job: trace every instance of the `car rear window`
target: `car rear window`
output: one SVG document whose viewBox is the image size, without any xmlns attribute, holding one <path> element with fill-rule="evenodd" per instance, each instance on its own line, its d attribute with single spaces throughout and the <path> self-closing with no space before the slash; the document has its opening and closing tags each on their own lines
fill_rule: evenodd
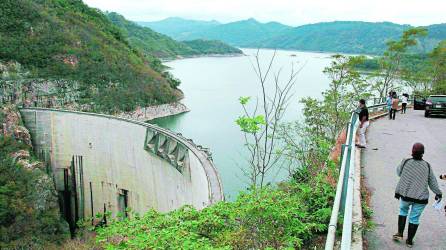
<svg viewBox="0 0 446 250">
<path fill-rule="evenodd" d="M 446 96 L 432 96 L 427 99 L 429 99 L 433 102 L 446 102 Z"/>
</svg>

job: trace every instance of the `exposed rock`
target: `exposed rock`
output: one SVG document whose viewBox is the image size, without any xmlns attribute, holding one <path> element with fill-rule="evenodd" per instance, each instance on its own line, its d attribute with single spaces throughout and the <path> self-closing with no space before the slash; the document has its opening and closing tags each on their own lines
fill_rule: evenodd
<svg viewBox="0 0 446 250">
<path fill-rule="evenodd" d="M 30 170 L 39 169 L 43 169 L 44 166 L 42 162 L 37 161 L 30 163 L 28 159 L 21 159 L 17 161 L 17 165 L 18 164 L 23 167 Z"/>
<path fill-rule="evenodd" d="M 28 146 L 32 146 L 31 136 L 29 130 L 23 126 L 17 126 L 14 131 L 14 135 L 16 139 L 28 145 Z"/>
<path fill-rule="evenodd" d="M 19 151 L 12 153 L 11 156 L 14 160 L 15 161 L 25 159 L 29 159 L 30 155 L 29 151 L 23 150 L 19 150 Z"/>
<path fill-rule="evenodd" d="M 190 111 L 183 103 L 179 102 L 173 102 L 175 103 L 164 104 L 155 106 L 145 107 L 138 107 L 135 111 L 118 114 L 117 116 L 123 118 L 140 121 L 146 121 L 151 120 L 157 118 L 169 116 L 184 113 Z"/>
<path fill-rule="evenodd" d="M 79 88 L 79 82 L 72 80 L 60 79 L 56 80 L 52 79 L 51 80 L 38 78 L 32 78 L 29 72 L 25 70 L 18 62 L 4 62 L 0 61 L 0 103 L 7 103 L 11 104 L 22 105 L 26 107 L 33 106 L 52 108 L 60 108 L 66 105 L 75 104 L 79 98 L 80 93 Z M 60 56 L 59 60 L 66 64 L 76 67 L 78 63 L 78 58 L 75 56 L 70 55 L 66 56 Z"/>
<path fill-rule="evenodd" d="M 55 189 L 53 188 L 48 188 L 54 186 L 52 179 L 47 175 L 45 174 L 46 175 L 41 175 L 39 179 L 37 181 L 34 186 L 37 191 L 38 196 L 36 198 L 35 196 L 35 201 L 34 205 L 37 210 L 46 210 L 56 208 L 58 207 L 57 193 Z M 39 170 L 34 170 L 37 171 L 41 171 Z"/>
<path fill-rule="evenodd" d="M 16 109 L 12 106 L 8 105 L 10 106 L 5 106 L 1 111 L 4 118 L 3 119 L 3 123 L 7 124 L 6 125 L 6 127 L 10 127 L 17 126 L 20 124 L 20 116 Z"/>
<path fill-rule="evenodd" d="M 21 125 L 21 116 L 17 109 L 13 105 L 9 105 L 4 107 L 0 110 L 0 130 L 3 135 L 10 136 L 14 136 L 14 138 L 24 143 L 29 146 L 32 146 L 31 137 L 28 129 Z"/>
</svg>

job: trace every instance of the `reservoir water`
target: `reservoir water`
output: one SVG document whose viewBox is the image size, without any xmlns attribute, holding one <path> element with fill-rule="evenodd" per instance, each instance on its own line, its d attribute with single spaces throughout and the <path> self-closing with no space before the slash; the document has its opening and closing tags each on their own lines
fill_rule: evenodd
<svg viewBox="0 0 446 250">
<path fill-rule="evenodd" d="M 247 187 L 247 179 L 240 168 L 247 166 L 245 158 L 243 135 L 235 121 L 242 113 L 242 108 L 238 100 L 242 96 L 251 96 L 251 102 L 255 102 L 255 98 L 260 94 L 260 84 L 253 69 L 254 57 L 257 51 L 253 49 L 242 49 L 246 56 L 228 57 L 204 57 L 176 60 L 165 63 L 171 68 L 171 73 L 182 82 L 180 87 L 186 97 L 182 101 L 191 111 L 183 114 L 154 120 L 153 122 L 161 126 L 181 133 L 196 143 L 210 148 L 216 165 L 220 174 L 227 199 L 234 199 L 237 193 Z M 271 73 L 281 72 L 282 81 L 287 80 L 292 67 L 300 69 L 287 112 L 285 119 L 289 121 L 302 119 L 300 99 L 307 96 L 320 97 L 322 92 L 329 86 L 329 79 L 321 71 L 331 63 L 330 54 L 293 51 L 277 51 Z M 261 66 L 265 70 L 274 52 L 273 50 L 259 50 Z M 285 171 L 281 171 L 273 180 L 278 181 L 286 177 Z M 267 89 L 272 91 L 272 86 Z M 270 86 L 273 82 L 269 81 Z"/>
</svg>

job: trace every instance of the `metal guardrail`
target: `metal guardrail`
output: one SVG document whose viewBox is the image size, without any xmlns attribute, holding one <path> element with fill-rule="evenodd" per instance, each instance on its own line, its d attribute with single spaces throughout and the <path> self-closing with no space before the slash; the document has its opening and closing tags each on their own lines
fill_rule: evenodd
<svg viewBox="0 0 446 250">
<path fill-rule="evenodd" d="M 355 176 L 355 148 L 356 134 L 359 123 L 358 115 L 357 111 L 353 111 L 346 129 L 347 133 L 346 142 L 342 145 L 341 156 L 341 163 L 335 198 L 332 210 L 327 236 L 325 248 L 327 250 L 332 250 L 335 244 L 336 232 L 339 216 L 343 215 L 343 223 L 341 243 L 341 249 L 346 250 L 351 248 L 352 238 L 353 199 Z M 379 99 L 373 99 L 373 104 L 368 107 L 370 113 L 374 113 L 382 111 L 386 111 L 386 105 L 385 100 Z"/>
<path fill-rule="evenodd" d="M 351 249 L 352 239 L 353 201 L 354 183 L 361 180 L 355 180 L 355 148 L 356 134 L 359 122 L 357 110 L 353 111 L 346 129 L 347 135 L 345 143 L 342 145 L 339 177 L 336 189 L 336 193 L 331 216 L 328 228 L 325 250 L 330 250 L 334 249 L 337 228 L 339 215 L 343 215 L 343 222 L 342 235 L 340 249 L 345 250 Z M 374 103 L 368 107 L 369 113 L 388 112 L 385 98 L 376 98 L 368 100 L 367 104 Z M 413 102 L 413 99 L 408 99 L 409 103 Z"/>
</svg>

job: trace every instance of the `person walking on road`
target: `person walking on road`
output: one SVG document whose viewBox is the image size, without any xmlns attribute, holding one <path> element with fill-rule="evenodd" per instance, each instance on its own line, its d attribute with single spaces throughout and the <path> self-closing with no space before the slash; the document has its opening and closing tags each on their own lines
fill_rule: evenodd
<svg viewBox="0 0 446 250">
<path fill-rule="evenodd" d="M 360 140 L 359 144 L 356 144 L 357 147 L 362 148 L 366 148 L 366 135 L 365 135 L 367 128 L 369 125 L 369 115 L 368 110 L 366 106 L 366 103 L 364 99 L 361 99 L 359 102 L 359 123 L 360 121 L 359 130 L 359 136 Z"/>
<path fill-rule="evenodd" d="M 395 119 L 396 113 L 398 109 L 399 100 L 395 92 L 394 93 L 392 97 L 390 113 L 390 119 L 396 120 Z"/>
<path fill-rule="evenodd" d="M 407 234 L 406 244 L 409 248 L 413 246 L 413 240 L 420 223 L 420 217 L 428 202 L 429 196 L 428 186 L 436 195 L 434 199 L 439 201 L 442 197 L 442 193 L 439 187 L 433 170 L 428 162 L 423 160 L 424 149 L 424 145 L 420 143 L 415 143 L 412 148 L 412 158 L 407 159 L 403 159 L 397 168 L 397 174 L 400 178 L 395 191 L 395 198 L 400 200 L 398 223 L 398 232 L 392 236 L 394 240 L 399 241 L 403 239 L 403 235 L 406 223 L 407 216 L 409 216 L 408 235 Z"/>
<path fill-rule="evenodd" d="M 408 96 L 407 94 L 403 94 L 403 95 L 401 99 L 402 105 L 401 114 L 405 114 L 406 112 L 406 110 L 408 102 Z"/>
</svg>

